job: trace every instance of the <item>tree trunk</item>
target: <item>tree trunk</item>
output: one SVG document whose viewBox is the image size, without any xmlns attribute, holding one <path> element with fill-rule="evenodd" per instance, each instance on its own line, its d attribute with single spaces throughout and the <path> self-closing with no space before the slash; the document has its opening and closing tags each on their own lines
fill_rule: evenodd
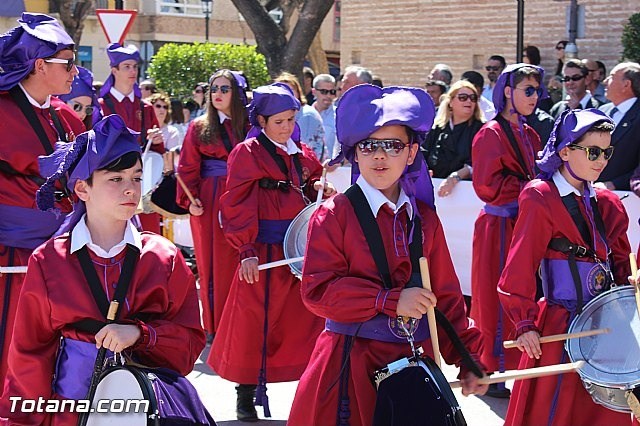
<svg viewBox="0 0 640 426">
<path fill-rule="evenodd" d="M 326 54 L 322 46 L 321 31 L 318 31 L 309 49 L 307 56 L 311 64 L 311 68 L 314 70 L 315 74 L 328 74 L 329 72 L 328 62 L 326 56 Z"/>
<path fill-rule="evenodd" d="M 72 6 L 73 0 L 54 0 L 55 3 L 60 16 L 60 19 L 64 26 L 66 31 L 74 41 L 75 45 L 79 46 L 84 26 L 84 22 L 91 9 L 95 7 L 95 0 L 78 0 L 72 11 Z"/>
</svg>

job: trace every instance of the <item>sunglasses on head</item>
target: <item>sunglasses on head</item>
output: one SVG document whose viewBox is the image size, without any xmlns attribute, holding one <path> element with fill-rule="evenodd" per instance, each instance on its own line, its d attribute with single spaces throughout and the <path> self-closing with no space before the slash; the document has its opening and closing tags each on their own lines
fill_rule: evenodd
<svg viewBox="0 0 640 426">
<path fill-rule="evenodd" d="M 467 100 L 471 100 L 471 102 L 476 103 L 478 100 L 478 96 L 475 94 L 470 94 L 460 93 L 456 95 L 457 99 L 462 102 L 466 102 Z"/>
<path fill-rule="evenodd" d="M 498 66 L 487 66 L 485 67 L 486 71 L 499 71 L 500 69 L 500 67 Z"/>
<path fill-rule="evenodd" d="M 577 149 L 585 151 L 589 161 L 595 161 L 599 159 L 601 154 L 604 154 L 604 159 L 608 160 L 611 158 L 614 151 L 614 146 L 610 146 L 604 149 L 596 146 L 585 147 L 578 145 L 572 144 L 568 147 L 573 150 Z"/>
<path fill-rule="evenodd" d="M 526 88 L 520 88 L 516 87 L 517 90 L 523 90 L 526 97 L 530 97 L 537 93 L 537 97 L 541 97 L 544 90 L 540 87 L 527 86 Z"/>
<path fill-rule="evenodd" d="M 336 89 L 316 89 L 317 91 L 323 95 L 328 95 L 328 94 L 332 95 L 336 95 L 337 92 Z"/>
<path fill-rule="evenodd" d="M 214 94 L 218 92 L 218 90 L 220 90 L 222 94 L 226 94 L 230 92 L 231 90 L 231 86 L 227 85 L 218 86 L 216 85 L 212 85 L 210 88 L 210 92 Z"/>
<path fill-rule="evenodd" d="M 54 58 L 50 58 L 44 59 L 44 62 L 49 63 L 66 64 L 66 72 L 70 72 L 75 64 L 75 56 L 69 59 Z"/>
<path fill-rule="evenodd" d="M 376 152 L 379 148 L 383 149 L 385 153 L 389 154 L 391 156 L 399 156 L 404 149 L 409 145 L 405 143 L 398 139 L 366 139 L 356 143 L 361 153 L 366 156 Z"/>
<path fill-rule="evenodd" d="M 154 107 L 158 109 L 163 109 L 168 110 L 168 105 L 154 104 Z"/>
<path fill-rule="evenodd" d="M 582 75 L 574 75 L 572 76 L 563 76 L 561 80 L 564 82 L 575 81 L 579 81 L 584 78 L 586 77 Z"/>
<path fill-rule="evenodd" d="M 84 109 L 86 115 L 92 115 L 94 109 L 95 108 L 91 105 L 84 106 L 83 104 L 73 101 L 72 102 L 72 106 L 73 110 L 77 113 L 79 113 Z"/>
</svg>

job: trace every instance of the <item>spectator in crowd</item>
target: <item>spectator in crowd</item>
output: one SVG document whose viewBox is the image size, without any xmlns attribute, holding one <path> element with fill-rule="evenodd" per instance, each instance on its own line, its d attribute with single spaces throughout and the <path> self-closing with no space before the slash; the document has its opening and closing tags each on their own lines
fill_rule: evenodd
<svg viewBox="0 0 640 426">
<path fill-rule="evenodd" d="M 376 75 L 373 75 L 372 80 L 372 84 L 382 88 L 384 87 L 383 84 L 381 77 Z"/>
<path fill-rule="evenodd" d="M 476 71 L 471 70 L 463 73 L 461 77 L 462 80 L 466 80 L 473 84 L 478 94 L 482 93 L 484 85 L 484 77 L 480 73 Z M 478 103 L 483 113 L 485 122 L 494 118 L 495 114 L 495 108 L 492 102 L 483 96 L 479 96 Z"/>
<path fill-rule="evenodd" d="M 595 61 L 598 66 L 599 72 L 598 76 L 598 80 L 602 83 L 603 83 L 607 76 L 605 64 L 601 61 L 597 60 L 598 61 Z"/>
<path fill-rule="evenodd" d="M 144 79 L 139 85 L 142 96 L 141 95 L 142 99 L 145 99 L 152 95 L 152 94 L 157 93 L 157 88 L 154 81 L 150 79 Z"/>
<path fill-rule="evenodd" d="M 629 180 L 634 170 L 638 167 L 640 159 L 640 105 L 640 64 L 632 62 L 620 63 L 611 70 L 610 75 L 605 79 L 606 91 L 606 97 L 612 102 L 599 108 L 612 118 L 616 124 L 612 137 L 611 143 L 615 148 L 613 155 L 599 177 L 600 185 L 612 190 L 629 190 Z"/>
<path fill-rule="evenodd" d="M 437 110 L 439 108 L 440 102 L 441 97 L 446 93 L 447 89 L 447 84 L 440 80 L 428 80 L 426 83 L 426 90 L 432 99 Z"/>
<path fill-rule="evenodd" d="M 539 49 L 535 46 L 530 45 L 525 47 L 523 53 L 523 63 L 539 66 L 541 62 L 541 57 Z M 548 114 L 539 114 L 539 110 L 548 113 L 553 106 L 555 102 L 548 98 L 545 99 L 540 101 L 538 106 L 534 114 L 538 115 L 545 119 Z M 552 120 L 548 129 L 550 134 L 550 132 L 553 125 L 553 121 Z M 538 129 L 531 123 L 535 120 L 532 120 L 528 123 L 538 131 Z M 542 122 L 547 122 L 543 118 Z M 546 140 L 543 140 L 543 143 L 546 143 Z"/>
<path fill-rule="evenodd" d="M 333 153 L 336 142 L 335 111 L 334 102 L 336 98 L 335 78 L 328 74 L 318 74 L 313 81 L 313 94 L 316 100 L 312 105 L 321 117 L 324 129 L 325 151 L 317 158 L 322 162 L 333 157 Z"/>
<path fill-rule="evenodd" d="M 560 101 L 553 106 L 551 110 L 551 115 L 556 119 L 567 109 L 573 110 L 578 109 L 597 108 L 600 104 L 587 90 L 586 83 L 586 79 L 589 74 L 589 70 L 585 64 L 579 60 L 575 59 L 571 59 L 565 62 L 563 73 L 563 80 L 567 99 Z"/>
<path fill-rule="evenodd" d="M 311 106 L 306 104 L 306 98 L 302 96 L 302 89 L 298 80 L 293 74 L 283 72 L 273 81 L 284 83 L 289 86 L 296 97 L 300 102 L 302 106 L 296 113 L 296 122 L 300 128 L 300 141 L 304 143 L 314 151 L 318 159 L 321 159 L 324 154 L 327 150 L 325 142 L 325 137 L 323 121 L 318 111 Z"/>
<path fill-rule="evenodd" d="M 180 135 L 180 139 L 183 140 L 185 136 L 188 125 L 184 115 L 183 104 L 180 100 L 175 98 L 171 98 L 170 105 L 170 116 L 171 114 L 170 124 L 174 126 L 178 131 Z"/>
<path fill-rule="evenodd" d="M 602 105 L 608 102 L 605 96 L 605 90 L 604 85 L 600 83 L 604 80 L 604 76 L 601 77 L 601 74 L 599 66 L 597 62 L 593 60 L 589 59 L 583 59 L 582 61 L 588 69 L 588 74 L 586 78 L 586 83 L 587 89 L 596 100 Z"/>
<path fill-rule="evenodd" d="M 453 73 L 451 67 L 445 64 L 439 63 L 441 64 L 436 64 L 430 72 L 428 78 L 430 80 L 436 80 L 443 81 L 447 85 L 447 89 L 450 86 L 453 80 Z"/>
<path fill-rule="evenodd" d="M 184 101 L 183 106 L 183 113 L 185 120 L 186 124 L 192 121 L 195 117 L 194 116 L 195 111 L 198 109 L 198 104 L 192 99 L 188 99 Z"/>
<path fill-rule="evenodd" d="M 504 57 L 499 55 L 493 55 L 488 59 L 487 64 L 485 68 L 487 72 L 487 77 L 489 81 L 483 89 L 482 95 L 486 98 L 491 101 L 493 100 L 493 90 L 499 75 L 500 75 L 506 66 L 506 62 Z"/>
<path fill-rule="evenodd" d="M 182 139 L 178 130 L 176 127 L 170 124 L 172 111 L 171 106 L 171 102 L 169 96 L 160 92 L 156 92 L 146 99 L 152 104 L 163 136 L 166 150 L 170 150 L 174 148 L 182 145 Z"/>
<path fill-rule="evenodd" d="M 206 107 L 206 97 L 209 86 L 207 82 L 198 82 L 194 87 L 192 92 L 193 100 L 197 106 L 196 110 L 192 110 L 190 115 L 191 119 L 197 118 L 205 113 Z"/>
<path fill-rule="evenodd" d="M 563 76 L 562 73 L 564 66 L 564 56 L 565 48 L 568 42 L 563 40 L 556 43 L 554 50 L 557 62 L 556 63 L 554 72 L 548 74 L 547 88 L 549 92 L 551 102 L 556 103 L 563 100 L 563 84 L 562 80 Z"/>
<path fill-rule="evenodd" d="M 556 66 L 555 75 L 562 76 L 563 71 L 564 67 L 565 53 L 565 49 L 568 43 L 566 40 L 562 40 L 556 43 L 555 50 L 557 62 Z"/>
<path fill-rule="evenodd" d="M 372 73 L 365 68 L 358 66 L 350 66 L 345 69 L 344 77 L 341 80 L 342 84 L 341 89 L 341 93 L 345 93 L 348 89 L 354 86 L 361 84 L 371 84 L 373 80 Z"/>
<path fill-rule="evenodd" d="M 449 91 L 442 97 L 441 106 L 437 113 L 432 130 L 427 135 L 423 144 L 425 160 L 434 177 L 444 179 L 438 189 L 438 196 L 443 197 L 448 196 L 460 180 L 471 180 L 471 149 L 473 139 L 483 124 L 484 118 L 478 103 L 479 93 L 475 86 L 467 80 L 460 80 L 452 85 Z"/>
<path fill-rule="evenodd" d="M 306 99 L 306 104 L 311 106 L 315 102 L 315 98 L 312 90 L 313 86 L 313 81 L 315 77 L 315 72 L 309 67 L 303 67 L 303 79 L 304 95 Z"/>
<path fill-rule="evenodd" d="M 523 56 L 523 62 L 527 64 L 540 65 L 541 57 L 539 49 L 536 46 L 531 45 L 524 47 Z"/>
</svg>

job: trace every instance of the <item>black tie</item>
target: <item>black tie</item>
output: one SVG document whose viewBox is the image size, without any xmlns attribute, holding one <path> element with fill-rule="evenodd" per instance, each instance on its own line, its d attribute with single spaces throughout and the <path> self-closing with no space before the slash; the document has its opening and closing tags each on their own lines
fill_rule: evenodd
<svg viewBox="0 0 640 426">
<path fill-rule="evenodd" d="M 617 107 L 615 107 L 611 110 L 610 115 L 610 116 L 612 119 L 614 115 L 619 111 Z"/>
</svg>

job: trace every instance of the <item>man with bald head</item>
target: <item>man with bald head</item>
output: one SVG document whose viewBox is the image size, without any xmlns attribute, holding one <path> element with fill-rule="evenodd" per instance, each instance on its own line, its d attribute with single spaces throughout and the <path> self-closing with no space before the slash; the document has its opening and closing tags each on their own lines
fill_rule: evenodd
<svg viewBox="0 0 640 426">
<path fill-rule="evenodd" d="M 373 80 L 372 73 L 365 68 L 358 66 L 350 66 L 345 69 L 344 75 L 342 79 L 342 93 L 344 93 L 350 88 L 360 84 L 371 84 Z"/>
<path fill-rule="evenodd" d="M 607 103 L 608 101 L 605 96 L 605 91 L 604 87 L 601 83 L 600 78 L 600 69 L 598 64 L 596 61 L 589 59 L 583 59 L 582 62 L 588 69 L 588 74 L 585 80 L 587 89 L 591 94 L 601 105 Z"/>
<path fill-rule="evenodd" d="M 434 80 L 439 81 L 443 81 L 448 87 L 451 85 L 453 78 L 452 70 L 450 66 L 440 63 L 441 64 L 436 64 L 430 72 L 428 79 L 432 81 Z"/>
</svg>

